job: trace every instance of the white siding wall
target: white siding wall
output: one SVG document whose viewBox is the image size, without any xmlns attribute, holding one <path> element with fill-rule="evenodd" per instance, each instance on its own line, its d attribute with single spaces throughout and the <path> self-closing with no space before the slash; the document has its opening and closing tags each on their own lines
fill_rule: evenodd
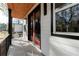
<svg viewBox="0 0 79 59">
<path fill-rule="evenodd" d="M 50 31 L 51 27 L 50 29 L 51 25 L 51 23 L 50 25 L 51 21 L 50 18 L 51 20 L 51 15 L 50 11 L 51 9 L 50 4 L 47 4 L 47 15 L 44 16 L 43 8 L 44 10 L 43 5 L 42 3 L 41 6 L 41 49 L 43 54 L 45 55 L 49 55 L 49 43 L 50 35 Z"/>
<path fill-rule="evenodd" d="M 55 55 L 60 56 L 75 56 L 79 55 L 79 40 L 77 40 L 65 38 L 52 36 L 50 39 L 50 55 L 52 55 L 57 56 Z"/>
</svg>

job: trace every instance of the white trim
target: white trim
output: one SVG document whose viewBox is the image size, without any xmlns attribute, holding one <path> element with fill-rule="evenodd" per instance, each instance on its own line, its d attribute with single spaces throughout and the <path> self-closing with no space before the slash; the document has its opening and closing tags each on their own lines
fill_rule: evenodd
<svg viewBox="0 0 79 59">
<path fill-rule="evenodd" d="M 67 32 L 57 32 L 53 33 L 56 34 L 67 35 L 79 36 L 79 33 Z"/>
<path fill-rule="evenodd" d="M 58 12 L 71 7 L 77 5 L 77 3 L 72 3 L 74 4 L 70 4 L 59 9 L 56 9 L 55 12 Z"/>
<path fill-rule="evenodd" d="M 54 26 L 56 26 L 55 17 L 55 3 L 53 3 L 53 33 L 57 32 L 56 31 L 56 27 Z"/>
<path fill-rule="evenodd" d="M 30 11 L 29 9 L 29 11 L 24 18 L 27 18 L 30 13 L 40 4 L 38 3 L 34 5 L 31 9 Z"/>
</svg>

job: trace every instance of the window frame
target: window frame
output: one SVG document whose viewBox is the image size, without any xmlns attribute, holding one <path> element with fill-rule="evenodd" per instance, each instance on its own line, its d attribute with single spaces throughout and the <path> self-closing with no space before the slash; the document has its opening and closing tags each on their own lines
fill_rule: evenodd
<svg viewBox="0 0 79 59">
<path fill-rule="evenodd" d="M 59 9 L 55 9 L 55 3 L 53 3 L 53 8 L 51 8 L 51 20 L 52 22 L 50 22 L 54 24 L 50 24 L 54 26 L 50 27 L 54 29 L 52 30 L 51 31 L 51 35 L 56 36 L 69 38 L 75 39 L 79 39 L 79 33 L 67 32 L 57 32 L 56 29 L 56 21 L 55 16 L 56 12 L 58 12 L 69 8 L 74 6 L 78 4 L 79 3 L 70 4 L 63 7 Z M 53 13 L 52 11 L 53 9 Z M 52 6 L 52 5 L 51 4 L 51 6 Z M 52 20 L 53 20 L 54 21 L 52 21 Z"/>
</svg>

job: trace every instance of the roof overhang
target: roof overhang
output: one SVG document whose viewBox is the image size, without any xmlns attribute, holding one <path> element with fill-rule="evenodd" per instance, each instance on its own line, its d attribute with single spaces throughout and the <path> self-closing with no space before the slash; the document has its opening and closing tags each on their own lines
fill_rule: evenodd
<svg viewBox="0 0 79 59">
<path fill-rule="evenodd" d="M 23 19 L 26 15 L 32 8 L 36 3 L 7 3 L 8 7 L 8 8 L 12 10 L 11 16 L 15 18 Z"/>
</svg>

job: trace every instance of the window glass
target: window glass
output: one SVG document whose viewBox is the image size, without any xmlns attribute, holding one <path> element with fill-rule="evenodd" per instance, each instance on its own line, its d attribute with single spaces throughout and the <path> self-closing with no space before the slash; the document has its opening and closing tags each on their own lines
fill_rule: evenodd
<svg viewBox="0 0 79 59">
<path fill-rule="evenodd" d="M 56 13 L 56 18 L 55 16 L 56 20 L 56 31 L 59 32 L 79 32 L 79 5 L 78 4 L 76 5 L 71 7 L 67 9 L 60 11 Z"/>
<path fill-rule="evenodd" d="M 63 8 L 63 7 L 68 5 L 72 3 L 55 3 L 55 9 L 58 9 Z"/>
</svg>

